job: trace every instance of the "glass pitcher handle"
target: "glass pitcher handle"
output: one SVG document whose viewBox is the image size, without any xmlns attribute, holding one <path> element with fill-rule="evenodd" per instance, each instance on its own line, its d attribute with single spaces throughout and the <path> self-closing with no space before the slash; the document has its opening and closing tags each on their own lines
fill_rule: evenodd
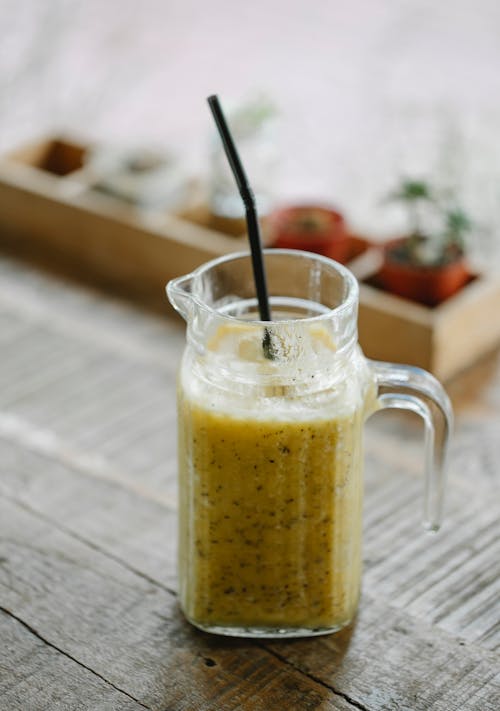
<svg viewBox="0 0 500 711">
<path fill-rule="evenodd" d="M 388 408 L 404 409 L 412 411 L 421 416 L 425 427 L 425 485 L 424 508 L 424 527 L 432 531 L 437 531 L 441 525 L 445 483 L 445 469 L 448 446 L 453 423 L 453 415 L 451 403 L 442 385 L 428 372 L 416 367 L 368 360 L 368 362 L 376 381 L 378 406 L 375 411 Z"/>
</svg>

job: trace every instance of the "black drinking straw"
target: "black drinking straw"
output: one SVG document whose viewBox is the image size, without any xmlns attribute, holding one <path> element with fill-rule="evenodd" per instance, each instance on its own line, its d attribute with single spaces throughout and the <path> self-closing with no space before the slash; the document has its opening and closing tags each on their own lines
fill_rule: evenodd
<svg viewBox="0 0 500 711">
<path fill-rule="evenodd" d="M 272 321 L 271 316 L 259 225 L 255 198 L 225 118 L 217 95 L 211 95 L 207 99 L 221 139 L 225 153 L 229 163 L 245 208 L 247 228 L 250 244 L 254 279 L 255 283 L 259 309 L 260 321 Z M 265 329 L 263 344 L 264 353 L 267 358 L 273 359 L 273 351 L 269 330 Z"/>
</svg>

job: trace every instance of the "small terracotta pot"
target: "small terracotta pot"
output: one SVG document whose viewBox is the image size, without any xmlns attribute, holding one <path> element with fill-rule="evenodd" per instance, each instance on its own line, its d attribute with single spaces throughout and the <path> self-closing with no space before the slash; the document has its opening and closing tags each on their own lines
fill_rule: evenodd
<svg viewBox="0 0 500 711">
<path fill-rule="evenodd" d="M 416 266 L 394 257 L 394 251 L 408 238 L 400 238 L 387 243 L 384 247 L 384 260 L 382 266 L 377 275 L 377 281 L 385 290 L 408 299 L 431 306 L 435 306 L 444 301 L 460 290 L 471 279 L 463 254 L 457 253 L 456 259 L 440 266 Z"/>
<path fill-rule="evenodd" d="M 299 205 L 277 210 L 269 216 L 268 227 L 270 234 L 270 239 L 273 247 L 304 250 L 321 254 L 342 263 L 348 261 L 350 248 L 349 237 L 345 228 L 344 219 L 340 213 L 328 207 L 313 205 Z"/>
</svg>

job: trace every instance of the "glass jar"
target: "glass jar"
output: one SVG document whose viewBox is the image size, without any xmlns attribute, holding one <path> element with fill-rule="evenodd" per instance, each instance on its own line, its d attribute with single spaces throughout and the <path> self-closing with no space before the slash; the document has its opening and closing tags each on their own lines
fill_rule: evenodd
<svg viewBox="0 0 500 711">
<path fill-rule="evenodd" d="M 181 606 L 188 620 L 204 631 L 237 636 L 288 637 L 330 633 L 348 624 L 356 613 L 360 590 L 362 554 L 363 423 L 377 409 L 392 407 L 409 409 L 424 417 L 426 428 L 426 525 L 433 530 L 440 526 L 443 486 L 443 466 L 452 414 L 447 395 L 433 376 L 417 368 L 367 361 L 357 343 L 358 282 L 346 268 L 320 255 L 291 250 L 265 250 L 265 258 L 273 322 L 259 322 L 249 254 L 238 254 L 219 258 L 168 284 L 168 297 L 187 322 L 187 346 L 181 364 L 178 389 L 179 457 L 179 581 Z"/>
</svg>

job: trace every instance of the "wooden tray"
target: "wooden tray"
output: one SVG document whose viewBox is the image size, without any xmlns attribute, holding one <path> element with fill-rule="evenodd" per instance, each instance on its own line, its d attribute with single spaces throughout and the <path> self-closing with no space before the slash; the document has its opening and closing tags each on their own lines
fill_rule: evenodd
<svg viewBox="0 0 500 711">
<path fill-rule="evenodd" d="M 164 285 L 169 279 L 188 272 L 212 257 L 248 248 L 239 222 L 218 223 L 195 195 L 175 212 L 151 216 L 139 211 L 121 200 L 95 191 L 85 167 L 85 155 L 89 148 L 82 142 L 52 137 L 16 150 L 0 159 L 0 245 L 18 253 L 60 265 L 79 275 L 106 285 L 165 309 Z M 368 357 L 420 365 L 445 380 L 463 369 L 500 340 L 500 280 L 498 276 L 478 274 L 459 294 L 436 308 L 429 308 L 383 292 L 371 284 L 377 269 L 376 251 L 367 240 L 351 235 L 352 255 L 348 265 L 360 280 L 359 332 L 361 345 Z"/>
<path fill-rule="evenodd" d="M 447 380 L 495 347 L 500 341 L 500 280 L 498 276 L 477 275 L 461 292 L 435 308 L 430 308 L 384 292 L 369 283 L 360 283 L 359 339 L 366 355 L 372 358 L 416 365 L 425 368 L 443 380 Z"/>
<path fill-rule="evenodd" d="M 148 218 L 123 201 L 93 190 L 83 166 L 86 149 L 83 144 L 60 138 L 41 141 L 5 156 L 0 162 L 1 242 L 9 247 L 36 257 L 52 259 L 100 282 L 126 289 L 129 294 L 163 299 L 166 280 L 191 270 L 214 256 L 243 248 L 243 239 L 234 238 L 171 213 Z"/>
</svg>

